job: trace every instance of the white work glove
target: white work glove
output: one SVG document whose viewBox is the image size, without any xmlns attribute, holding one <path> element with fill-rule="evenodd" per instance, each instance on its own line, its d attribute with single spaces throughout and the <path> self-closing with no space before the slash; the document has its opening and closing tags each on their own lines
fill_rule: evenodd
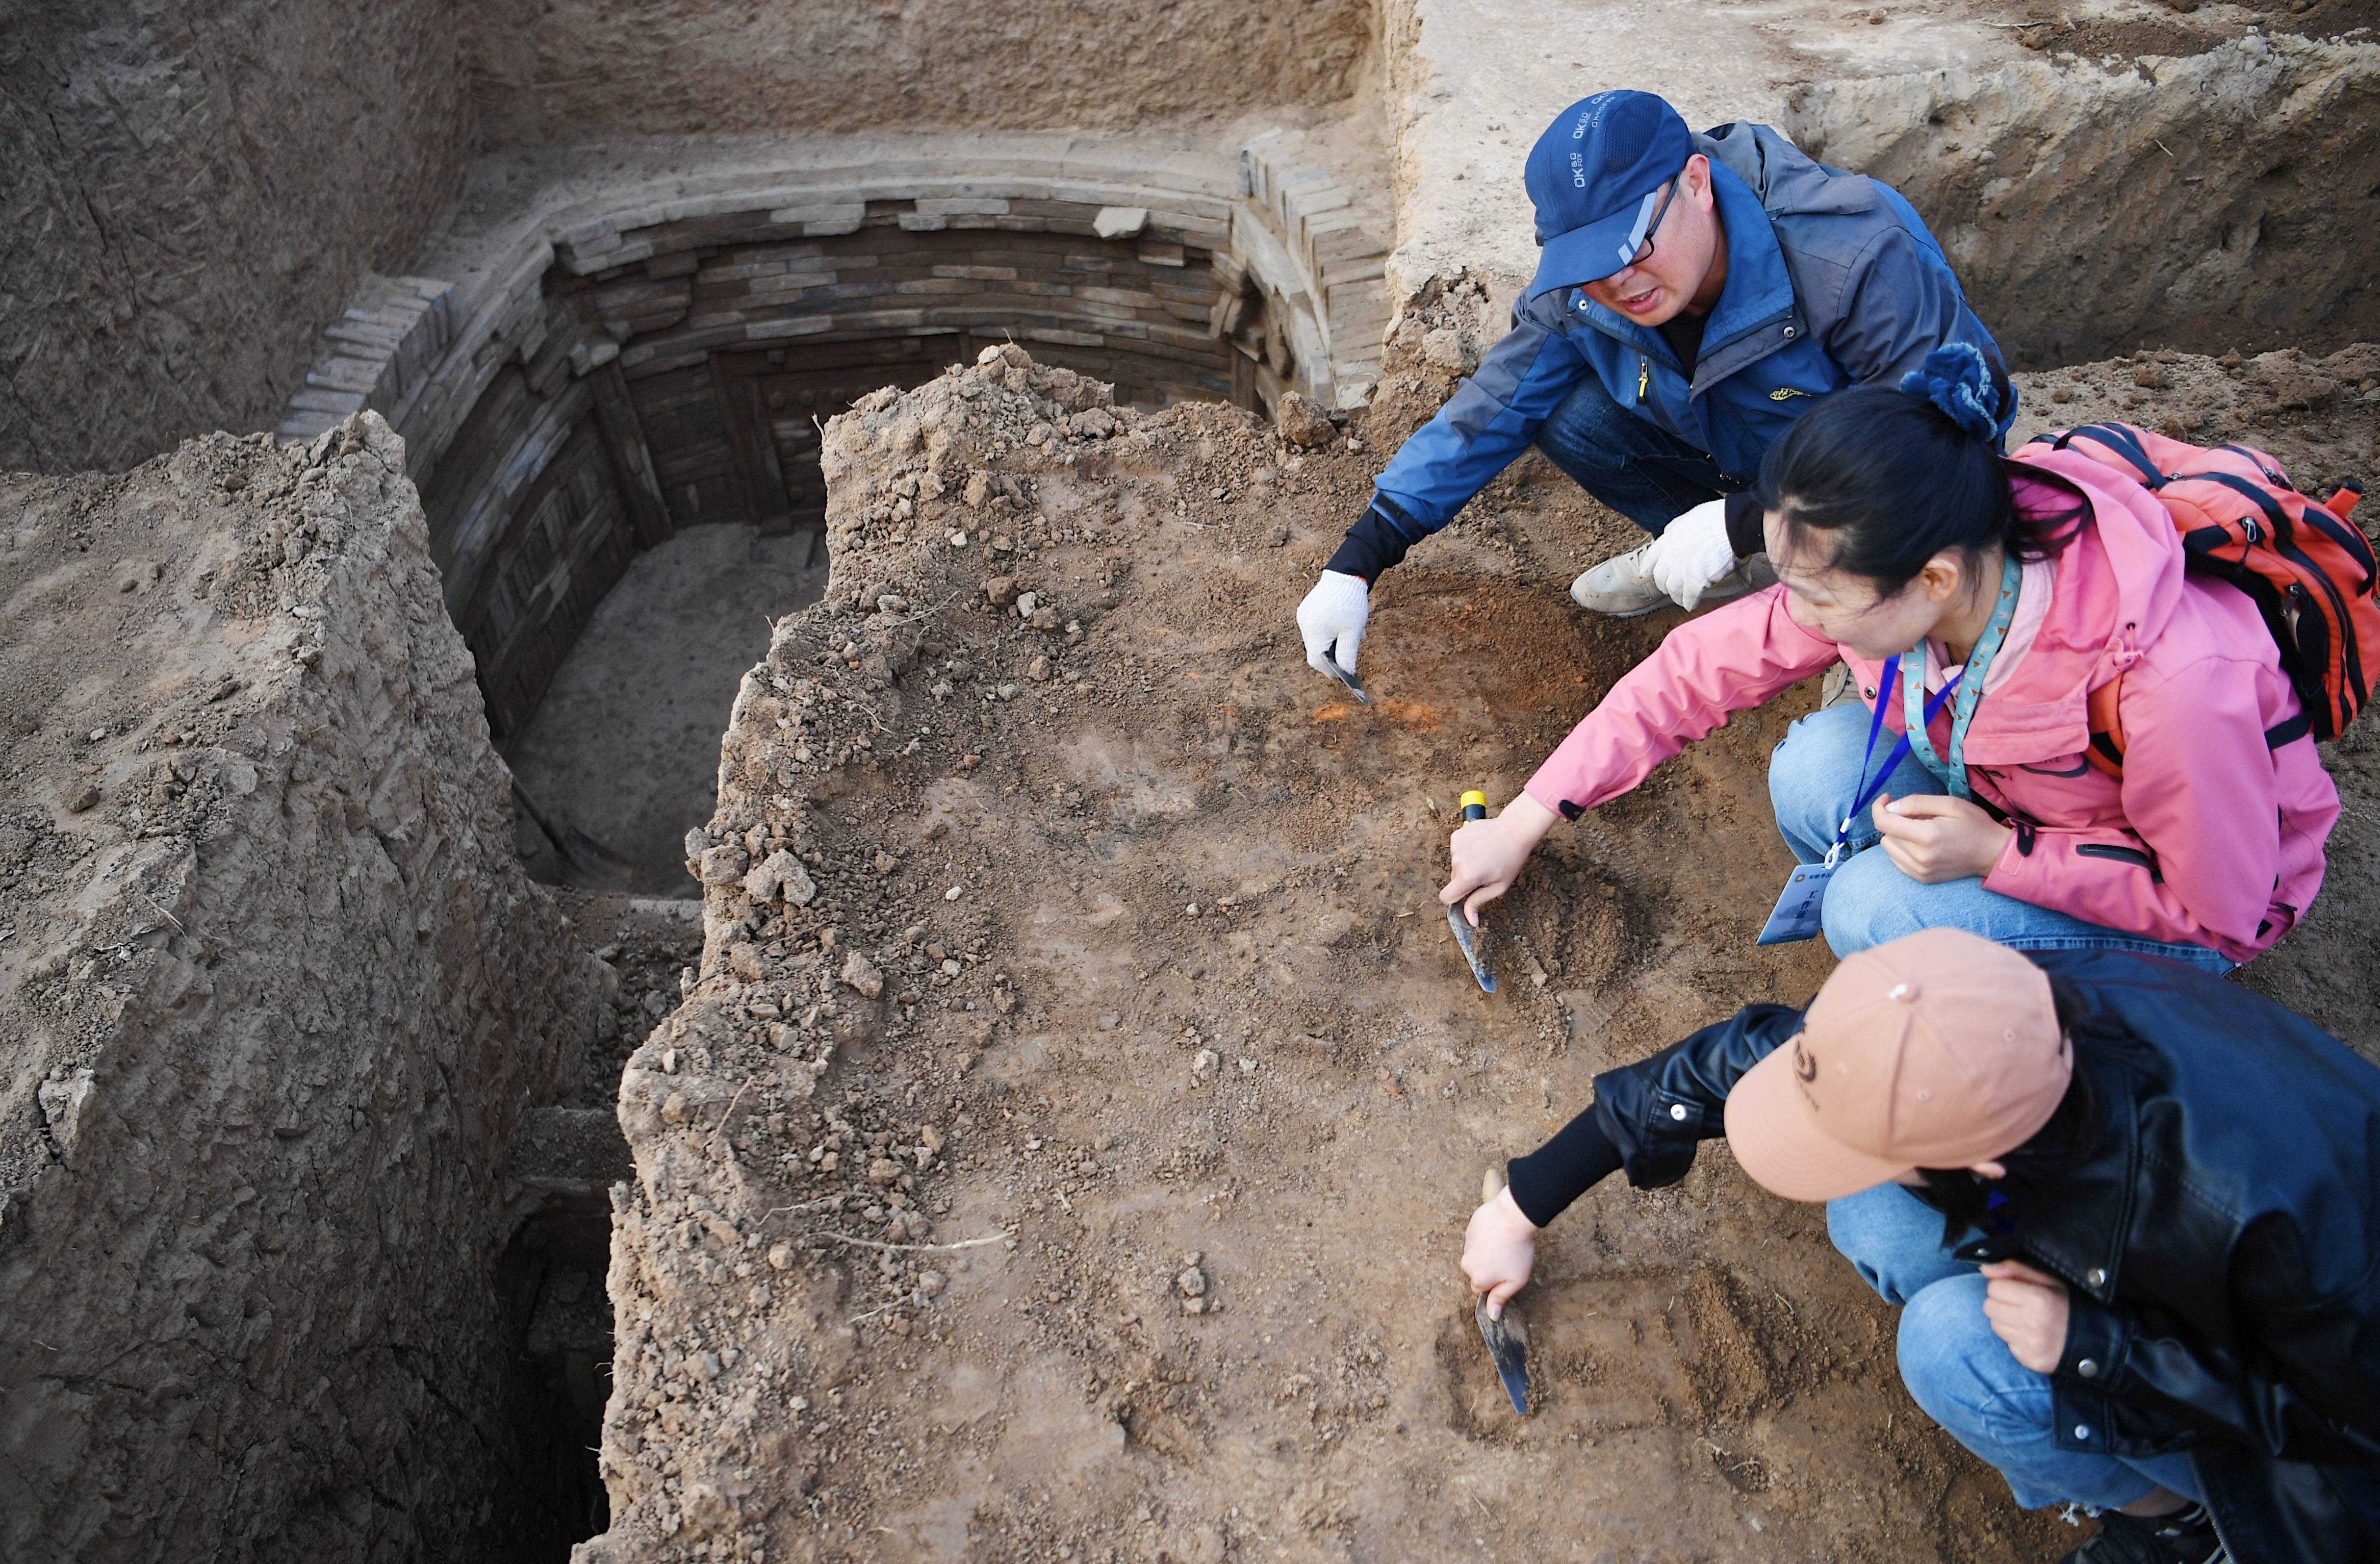
<svg viewBox="0 0 2380 1564">
<path fill-rule="evenodd" d="M 1318 672 L 1329 674 L 1323 659 L 1330 654 L 1343 671 L 1354 674 L 1368 616 L 1368 586 L 1361 577 L 1326 569 L 1298 607 L 1296 617 L 1309 664 Z"/>
<path fill-rule="evenodd" d="M 1738 561 L 1728 537 L 1725 499 L 1713 499 L 1677 516 L 1650 545 L 1645 571 L 1656 586 L 1689 612 L 1697 605 L 1702 592 L 1734 569 Z"/>
</svg>

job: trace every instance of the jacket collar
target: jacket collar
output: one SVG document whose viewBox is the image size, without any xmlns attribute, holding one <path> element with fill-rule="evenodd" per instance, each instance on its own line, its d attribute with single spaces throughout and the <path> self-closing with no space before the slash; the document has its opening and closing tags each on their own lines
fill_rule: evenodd
<svg viewBox="0 0 2380 1564">
<path fill-rule="evenodd" d="M 2034 450 L 2018 457 L 2019 462 L 2058 473 L 2082 490 L 2091 511 L 2079 533 L 2058 556 L 2049 615 L 2012 676 L 1977 706 L 1964 751 L 1970 764 L 1986 766 L 2027 765 L 2079 753 L 2088 745 L 2088 691 L 2130 669 L 2166 629 L 2184 588 L 2184 558 L 2178 534 L 2155 496 L 2081 453 Z M 1902 727 L 1900 701 L 1887 714 L 1887 726 L 1897 734 Z M 1863 660 L 1863 682 L 1872 687 L 1876 681 Z"/>
<path fill-rule="evenodd" d="M 2057 1176 L 2053 1187 L 2020 1213 L 2019 1239 L 2023 1249 L 2097 1302 L 2109 1303 L 2117 1291 L 2125 1240 L 2132 1217 L 2141 1155 L 2135 1074 L 2115 1061 L 2097 1059 L 2077 1049 L 2077 1067 L 2088 1070 L 2101 1107 L 2102 1141 L 2082 1164 Z"/>
<path fill-rule="evenodd" d="M 1738 176 L 1758 196 L 1765 209 L 1774 216 L 1810 215 L 1851 215 L 1871 211 L 1878 202 L 1874 180 L 1820 165 L 1769 126 L 1740 121 L 1723 125 L 1696 137 L 1696 150 Z"/>
</svg>

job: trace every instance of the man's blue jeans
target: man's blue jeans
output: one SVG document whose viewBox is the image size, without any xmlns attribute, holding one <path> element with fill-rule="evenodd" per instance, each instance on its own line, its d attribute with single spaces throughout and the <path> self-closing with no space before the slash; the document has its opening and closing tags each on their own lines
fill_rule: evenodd
<svg viewBox="0 0 2380 1564">
<path fill-rule="evenodd" d="M 1912 1398 L 1934 1420 L 2007 1480 L 2018 1505 L 2031 1509 L 2068 1501 L 2109 1509 L 2137 1501 L 2161 1486 L 2196 1501 L 2202 1497 L 2185 1454 L 2126 1460 L 2109 1455 L 2060 1449 L 2056 1444 L 2051 1381 L 2017 1362 L 1982 1313 L 1986 1283 L 1975 1265 L 1956 1259 L 1941 1243 L 1945 1218 L 1898 1184 L 1887 1184 L 1828 1204 L 1828 1231 L 1836 1246 L 1885 1301 L 1901 1309 L 1896 1347 L 1900 1371 Z"/>
<path fill-rule="evenodd" d="M 2235 965 L 2220 953 L 2196 944 L 2164 942 L 2093 923 L 1989 890 L 1978 877 L 1925 885 L 1905 874 L 1876 844 L 1872 811 L 1862 811 L 1849 833 L 1846 854 L 1828 883 L 1821 910 L 1823 934 L 1838 958 L 1929 927 L 1959 927 L 2020 950 L 2112 948 L 2162 956 L 2222 975 Z M 1773 751 L 1768 782 L 1779 829 L 1799 862 L 1822 861 L 1839 825 L 1856 797 L 1871 712 L 1857 702 L 1846 702 L 1795 721 Z M 1945 794 L 1948 790 L 1912 756 L 1898 766 L 1882 791 L 1893 797 Z M 1889 730 L 1877 735 L 1876 763 L 1887 754 L 1893 737 Z"/>
<path fill-rule="evenodd" d="M 1603 503 L 1658 537 L 1673 519 L 1695 506 L 1748 485 L 1748 478 L 1725 475 L 1712 458 L 1619 405 L 1596 375 L 1589 373 L 1541 425 L 1536 443 L 1554 464 Z"/>
</svg>

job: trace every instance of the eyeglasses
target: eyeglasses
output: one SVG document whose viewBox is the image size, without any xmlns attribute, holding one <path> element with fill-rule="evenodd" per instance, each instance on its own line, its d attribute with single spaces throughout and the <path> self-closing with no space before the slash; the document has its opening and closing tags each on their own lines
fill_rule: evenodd
<svg viewBox="0 0 2380 1564">
<path fill-rule="evenodd" d="M 1665 216 L 1668 208 L 1677 192 L 1680 181 L 1672 180 L 1646 229 L 1646 236 L 1642 245 L 1622 270 L 1642 266 L 1651 258 L 1655 251 L 1654 237 Z"/>
</svg>

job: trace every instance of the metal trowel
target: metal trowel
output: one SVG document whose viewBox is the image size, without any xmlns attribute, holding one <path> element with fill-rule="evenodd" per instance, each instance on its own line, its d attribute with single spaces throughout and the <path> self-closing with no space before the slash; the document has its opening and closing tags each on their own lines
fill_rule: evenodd
<svg viewBox="0 0 2380 1564">
<path fill-rule="evenodd" d="M 1366 690 L 1353 672 L 1341 666 L 1328 653 L 1322 654 L 1322 661 L 1328 672 L 1340 682 L 1358 703 L 1368 706 L 1371 703 Z"/>
<path fill-rule="evenodd" d="M 1475 1301 L 1475 1319 L 1499 1378 L 1517 1414 L 1529 1414 L 1526 1335 L 1524 1326 L 1508 1301 L 1500 1317 L 1490 1317 L 1486 1294 L 1479 1294 Z M 1492 1167 L 1483 1175 L 1482 1202 L 1492 1201 L 1504 1186 L 1499 1172 Z"/>
<path fill-rule="evenodd" d="M 1478 950 L 1478 932 L 1472 929 L 1463 916 L 1460 903 L 1446 908 L 1449 923 L 1461 950 L 1483 992 L 1491 995 L 1498 992 L 1495 978 Z"/>
</svg>

